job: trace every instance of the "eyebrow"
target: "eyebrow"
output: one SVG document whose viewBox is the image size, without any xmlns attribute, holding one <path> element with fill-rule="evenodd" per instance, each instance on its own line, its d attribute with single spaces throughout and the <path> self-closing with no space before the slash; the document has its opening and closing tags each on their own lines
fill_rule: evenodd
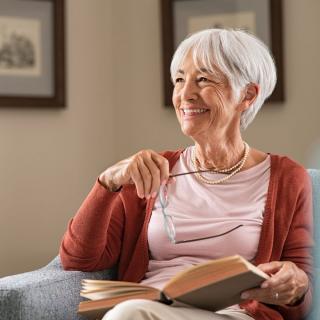
<svg viewBox="0 0 320 320">
<path fill-rule="evenodd" d="M 205 68 L 200 68 L 200 71 L 204 73 L 209 73 L 207 69 Z M 177 73 L 184 74 L 186 73 L 181 69 L 179 69 L 178 68 Z"/>
<path fill-rule="evenodd" d="M 200 68 L 200 71 L 204 73 L 209 73 L 209 71 L 205 68 Z"/>
</svg>

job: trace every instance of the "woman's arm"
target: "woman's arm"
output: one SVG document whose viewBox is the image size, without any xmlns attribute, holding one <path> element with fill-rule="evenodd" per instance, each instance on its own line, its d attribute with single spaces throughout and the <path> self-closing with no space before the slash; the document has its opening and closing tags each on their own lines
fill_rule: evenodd
<svg viewBox="0 0 320 320">
<path fill-rule="evenodd" d="M 312 250 L 313 240 L 312 233 L 313 227 L 312 220 L 312 192 L 310 178 L 304 170 L 299 172 L 296 181 L 299 181 L 299 187 L 295 188 L 294 184 L 286 183 L 287 187 L 297 190 L 296 196 L 293 199 L 293 214 L 287 217 L 291 221 L 284 245 L 281 257 L 281 261 L 275 261 L 263 264 L 258 266 L 264 271 L 272 275 L 270 279 L 264 282 L 260 288 L 247 291 L 243 294 L 243 298 L 248 299 L 253 299 L 268 304 L 276 305 L 276 308 L 288 319 L 299 319 L 307 313 L 311 306 L 312 294 L 312 271 L 313 265 L 312 260 Z"/>
<path fill-rule="evenodd" d="M 119 193 L 109 191 L 97 181 L 75 216 L 69 223 L 67 230 L 63 238 L 60 248 L 60 256 L 63 267 L 67 270 L 71 270 L 92 271 L 105 269 L 111 267 L 117 262 L 120 252 L 124 223 L 124 211 L 120 195 Z"/>
<path fill-rule="evenodd" d="M 138 197 L 143 198 L 155 197 L 159 188 L 161 183 L 167 182 L 169 178 L 169 163 L 166 158 L 151 150 L 142 150 L 134 155 L 115 164 L 107 169 L 100 175 L 98 180 L 76 215 L 70 222 L 67 231 L 64 236 L 60 249 L 60 253 L 62 264 L 65 269 L 88 271 L 99 270 L 111 267 L 117 262 L 120 254 L 122 238 L 124 230 L 124 220 L 125 214 L 121 194 L 120 190 L 122 186 L 129 184 L 134 184 Z"/>
</svg>

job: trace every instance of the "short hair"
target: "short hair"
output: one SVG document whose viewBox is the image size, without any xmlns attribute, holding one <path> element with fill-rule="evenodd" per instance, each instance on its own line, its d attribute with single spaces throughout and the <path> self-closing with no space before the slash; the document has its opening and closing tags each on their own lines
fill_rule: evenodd
<svg viewBox="0 0 320 320">
<path fill-rule="evenodd" d="M 239 99 L 240 92 L 247 84 L 254 83 L 260 85 L 260 90 L 256 99 L 250 107 L 242 113 L 240 123 L 241 130 L 245 130 L 252 121 L 264 102 L 271 94 L 274 89 L 277 80 L 275 63 L 271 54 L 268 48 L 263 42 L 253 35 L 238 29 L 207 29 L 193 34 L 186 38 L 178 47 L 173 56 L 170 69 L 172 81 L 174 79 L 184 59 L 189 52 L 192 51 L 193 60 L 197 68 L 205 68 L 209 73 L 216 74 L 220 71 L 226 76 L 232 89 L 235 99 Z"/>
</svg>

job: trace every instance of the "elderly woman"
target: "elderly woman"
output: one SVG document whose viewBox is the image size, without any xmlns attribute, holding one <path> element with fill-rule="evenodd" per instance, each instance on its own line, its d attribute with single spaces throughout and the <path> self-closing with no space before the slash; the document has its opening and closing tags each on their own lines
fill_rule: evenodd
<svg viewBox="0 0 320 320">
<path fill-rule="evenodd" d="M 183 133 L 192 139 L 195 144 L 183 150 L 158 153 L 151 150 L 143 150 L 105 170 L 101 175 L 76 215 L 71 221 L 62 242 L 60 252 L 64 269 L 90 271 L 105 269 L 118 264 L 118 275 L 120 280 L 138 282 L 160 288 L 174 275 L 190 266 L 214 259 L 235 254 L 241 255 L 272 276 L 259 287 L 242 293 L 243 303 L 216 312 L 207 311 L 190 306 L 175 304 L 169 306 L 159 302 L 144 300 L 130 300 L 119 304 L 107 313 L 103 319 L 115 320 L 162 319 L 184 320 L 227 319 L 299 319 L 306 315 L 311 304 L 312 292 L 311 284 L 312 260 L 310 249 L 312 245 L 310 184 L 306 171 L 298 164 L 286 157 L 262 152 L 248 145 L 243 139 L 241 133 L 251 122 L 267 97 L 272 93 L 276 82 L 276 73 L 273 60 L 266 46 L 254 36 L 239 30 L 210 29 L 193 34 L 181 43 L 174 55 L 171 66 L 171 74 L 174 85 L 173 104 Z"/>
</svg>

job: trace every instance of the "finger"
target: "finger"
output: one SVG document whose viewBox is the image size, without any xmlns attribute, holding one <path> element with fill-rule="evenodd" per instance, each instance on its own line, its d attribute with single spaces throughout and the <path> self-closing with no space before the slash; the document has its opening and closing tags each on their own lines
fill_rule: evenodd
<svg viewBox="0 0 320 320">
<path fill-rule="evenodd" d="M 270 287 L 273 288 L 278 286 L 289 281 L 292 277 L 292 275 L 291 273 L 279 272 L 274 276 L 270 278 L 263 283 L 262 283 L 261 287 L 264 288 Z"/>
<path fill-rule="evenodd" d="M 149 168 L 145 163 L 145 159 L 139 157 L 137 161 L 138 168 L 143 182 L 143 187 L 144 197 L 150 198 L 150 192 L 152 184 L 152 180 L 153 178 Z"/>
<path fill-rule="evenodd" d="M 142 199 L 145 196 L 144 191 L 144 183 L 137 163 L 133 163 L 130 167 L 130 176 L 132 180 L 135 185 L 137 192 L 138 197 Z"/>
<path fill-rule="evenodd" d="M 264 272 L 268 274 L 273 274 L 280 270 L 283 264 L 283 262 L 279 261 L 272 261 L 272 262 L 261 264 L 258 265 L 258 268 Z"/>
<path fill-rule="evenodd" d="M 145 157 L 144 160 L 145 164 L 149 171 L 151 175 L 151 179 L 150 190 L 146 189 L 145 191 L 150 195 L 153 197 L 155 197 L 160 187 L 161 182 L 160 175 L 160 168 L 158 167 L 156 162 L 154 162 L 150 154 L 149 156 Z"/>
<path fill-rule="evenodd" d="M 286 281 L 281 284 L 271 289 L 275 291 L 275 292 L 279 292 L 279 296 L 281 293 L 282 301 L 286 300 L 285 304 L 286 303 L 290 303 L 295 300 L 296 300 L 297 297 L 301 297 L 305 291 L 302 291 L 302 295 L 299 291 L 299 286 L 295 277 L 291 277 Z"/>
<path fill-rule="evenodd" d="M 275 292 L 279 292 L 279 300 L 284 304 L 290 304 L 294 301 L 296 301 L 302 297 L 305 293 L 307 291 L 304 291 L 300 292 L 296 281 L 292 280 L 294 281 L 290 281 L 281 285 L 277 287 Z"/>
<path fill-rule="evenodd" d="M 167 184 L 168 182 L 168 184 L 172 184 L 176 182 L 176 177 L 169 177 Z"/>
<path fill-rule="evenodd" d="M 155 152 L 152 152 L 151 154 L 153 161 L 155 161 L 156 162 L 158 167 L 160 170 L 160 183 L 167 183 L 169 179 L 169 163 L 167 159 L 160 155 Z"/>
<path fill-rule="evenodd" d="M 289 281 L 290 281 L 290 279 L 294 278 L 295 275 L 292 269 L 284 266 L 283 265 L 280 269 L 280 270 L 267 280 L 262 283 L 261 287 L 264 288 L 271 287 L 276 287 L 280 285 Z"/>
<path fill-rule="evenodd" d="M 253 289 L 247 290 L 241 293 L 241 298 L 246 300 L 249 299 L 253 299 L 259 301 L 270 301 L 268 300 L 272 299 L 272 294 L 270 289 L 266 289 L 256 288 L 257 289 Z"/>
<path fill-rule="evenodd" d="M 289 282 L 290 283 L 285 283 L 280 285 L 276 287 L 270 288 L 272 292 L 278 292 L 280 296 L 281 293 L 281 296 L 291 296 L 295 291 L 295 286 L 293 285 Z"/>
<path fill-rule="evenodd" d="M 263 303 L 280 305 L 286 303 L 286 301 L 289 301 L 289 294 L 285 292 L 278 291 L 274 291 L 268 288 L 269 289 L 262 289 L 256 288 L 258 289 L 253 289 L 242 292 L 241 297 L 242 299 L 249 300 L 256 300 Z"/>
<path fill-rule="evenodd" d="M 269 303 L 276 304 L 280 305 L 292 303 L 290 302 L 294 300 L 295 294 L 293 290 L 289 290 L 289 292 L 286 287 L 282 286 L 282 289 L 280 286 L 276 291 L 272 290 L 268 299 Z"/>
</svg>

